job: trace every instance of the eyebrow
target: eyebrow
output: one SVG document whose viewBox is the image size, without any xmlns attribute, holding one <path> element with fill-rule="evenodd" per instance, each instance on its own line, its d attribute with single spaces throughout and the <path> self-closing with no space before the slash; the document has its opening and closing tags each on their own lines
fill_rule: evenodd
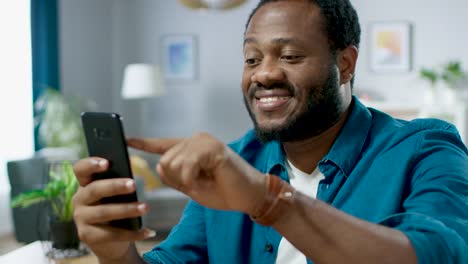
<svg viewBox="0 0 468 264">
<path fill-rule="evenodd" d="M 281 37 L 280 38 L 276 38 L 271 41 L 271 43 L 276 44 L 288 44 L 300 42 L 299 41 L 297 38 L 293 38 Z M 245 38 L 243 44 L 244 46 L 249 43 L 258 43 L 258 42 L 255 38 L 251 37 L 249 38 Z"/>
<path fill-rule="evenodd" d="M 244 46 L 249 43 L 256 43 L 258 42 L 255 38 L 249 37 L 251 38 L 245 38 L 243 44 Z"/>
</svg>

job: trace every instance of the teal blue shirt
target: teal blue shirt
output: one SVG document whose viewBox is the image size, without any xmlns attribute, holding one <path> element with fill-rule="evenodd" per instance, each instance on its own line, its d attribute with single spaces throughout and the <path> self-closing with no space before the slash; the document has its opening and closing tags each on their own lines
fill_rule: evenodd
<svg viewBox="0 0 468 264">
<path fill-rule="evenodd" d="M 370 222 L 400 230 L 406 234 L 414 246 L 420 263 L 468 263 L 468 152 L 454 126 L 443 121 L 432 119 L 418 119 L 409 122 L 395 119 L 374 109 L 366 108 L 354 97 L 351 112 L 346 123 L 329 152 L 319 163 L 318 167 L 325 177 L 319 184 L 317 198 L 347 213 Z M 179 223 L 171 232 L 166 240 L 144 255 L 145 260 L 150 263 L 274 263 L 281 237 L 273 228 L 262 226 L 252 222 L 248 215 L 239 212 L 212 210 L 190 200 Z M 237 153 L 261 172 L 275 174 L 287 181 L 288 176 L 285 166 L 285 154 L 279 142 L 260 143 L 252 130 L 244 136 L 230 145 Z"/>
</svg>

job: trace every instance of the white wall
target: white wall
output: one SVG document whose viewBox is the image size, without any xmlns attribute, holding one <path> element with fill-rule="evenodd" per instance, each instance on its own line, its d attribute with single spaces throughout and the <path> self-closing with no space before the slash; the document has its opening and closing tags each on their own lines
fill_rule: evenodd
<svg viewBox="0 0 468 264">
<path fill-rule="evenodd" d="M 61 88 L 65 94 L 81 96 L 92 99 L 98 103 L 98 110 L 105 111 L 110 111 L 112 107 L 111 95 L 114 89 L 112 86 L 112 49 L 113 45 L 112 38 L 112 12 L 113 0 L 82 0 L 78 1 L 74 0 L 59 0 L 59 34 L 60 50 Z"/>
<path fill-rule="evenodd" d="M 61 0 L 62 86 L 66 92 L 78 92 L 94 97 L 102 109 L 116 111 L 124 114 L 127 135 L 168 136 L 185 136 L 201 130 L 210 132 L 226 142 L 242 134 L 250 125 L 250 120 L 244 108 L 240 91 L 240 79 L 242 67 L 242 36 L 245 20 L 257 1 L 252 0 L 237 10 L 225 12 L 199 12 L 186 9 L 175 0 L 99 0 Z M 420 67 L 436 65 L 453 58 L 461 59 L 465 67 L 468 68 L 468 54 L 465 50 L 468 44 L 467 24 L 468 1 L 462 0 L 414 0 L 410 1 L 402 0 L 351 0 L 359 14 L 363 30 L 361 51 L 357 71 L 356 88 L 375 89 L 391 101 L 419 103 L 424 82 L 418 79 L 417 73 Z M 160 63 L 162 35 L 187 33 L 196 35 L 199 41 L 199 79 L 192 82 L 168 84 L 166 97 L 136 101 L 121 101 L 120 96 L 120 84 L 124 66 L 129 63 L 137 62 Z M 368 39 L 367 34 L 368 25 L 373 21 L 402 21 L 410 21 L 413 25 L 413 72 L 397 74 L 374 74 L 368 68 L 366 51 Z"/>
<path fill-rule="evenodd" d="M 351 0 L 358 13 L 363 31 L 361 49 L 357 72 L 356 87 L 376 90 L 392 101 L 407 102 L 422 102 L 422 89 L 428 84 L 418 78 L 418 72 L 423 66 L 430 67 L 444 63 L 452 59 L 458 59 L 462 61 L 464 67 L 468 71 L 468 27 L 468 15 L 468 0 L 448 0 L 444 1 L 434 0 L 395 0 L 391 1 L 385 0 Z M 370 71 L 368 65 L 368 55 L 366 51 L 368 47 L 368 34 L 369 24 L 374 21 L 409 21 L 413 26 L 413 69 L 410 73 L 394 74 L 376 74 Z"/>
</svg>

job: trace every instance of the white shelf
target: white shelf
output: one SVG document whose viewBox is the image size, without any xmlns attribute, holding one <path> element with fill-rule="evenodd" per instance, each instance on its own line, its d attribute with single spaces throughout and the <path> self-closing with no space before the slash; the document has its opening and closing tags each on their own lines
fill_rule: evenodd
<svg viewBox="0 0 468 264">
<path fill-rule="evenodd" d="M 450 122 L 456 126 L 465 144 L 468 144 L 468 105 L 461 102 L 456 103 L 453 105 L 442 107 L 432 107 L 419 105 L 405 104 L 396 102 L 376 101 L 361 100 L 362 103 L 368 107 L 371 107 L 386 113 L 396 118 L 408 120 L 411 120 L 415 118 L 424 118 L 428 117 L 437 118 Z"/>
<path fill-rule="evenodd" d="M 409 120 L 419 117 L 422 108 L 420 105 L 404 104 L 396 102 L 379 101 L 375 101 L 361 100 L 362 103 L 368 107 L 370 107 L 386 113 L 396 118 L 402 119 Z"/>
</svg>

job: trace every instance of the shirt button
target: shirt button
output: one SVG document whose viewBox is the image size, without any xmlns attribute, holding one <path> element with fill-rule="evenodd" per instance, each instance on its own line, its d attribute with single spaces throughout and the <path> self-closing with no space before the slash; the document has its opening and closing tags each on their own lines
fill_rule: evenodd
<svg viewBox="0 0 468 264">
<path fill-rule="evenodd" d="M 271 253 L 273 252 L 273 248 L 272 244 L 268 243 L 265 245 L 265 251 Z"/>
</svg>

